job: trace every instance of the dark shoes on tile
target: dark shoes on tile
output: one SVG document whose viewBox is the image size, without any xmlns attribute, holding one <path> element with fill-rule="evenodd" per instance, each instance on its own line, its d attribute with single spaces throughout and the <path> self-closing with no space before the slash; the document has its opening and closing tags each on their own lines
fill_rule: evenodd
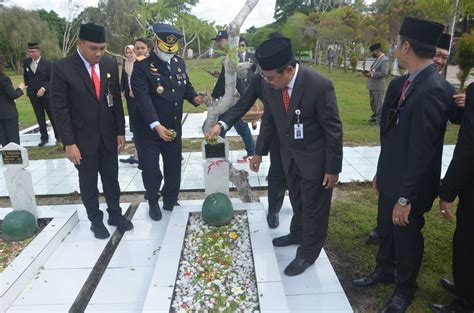
<svg viewBox="0 0 474 313">
<path fill-rule="evenodd" d="M 133 229 L 133 225 L 132 222 L 127 219 L 122 215 L 119 215 L 115 216 L 109 216 L 108 223 L 109 225 L 113 226 L 117 226 L 117 229 L 122 232 L 128 231 Z"/>
<path fill-rule="evenodd" d="M 124 159 L 122 159 L 118 160 L 122 163 L 133 164 L 137 164 L 140 162 L 137 160 L 132 156 L 128 157 L 130 158 Z"/>
<path fill-rule="evenodd" d="M 448 291 L 454 294 L 455 292 L 455 286 L 453 282 L 448 279 L 444 278 L 443 277 L 440 281 L 441 285 Z"/>
<path fill-rule="evenodd" d="M 390 284 L 395 282 L 395 278 L 393 274 L 388 274 L 381 272 L 383 271 L 376 270 L 367 276 L 362 278 L 357 279 L 353 279 L 353 285 L 360 287 L 369 287 L 374 286 L 381 283 L 384 284 Z"/>
<path fill-rule="evenodd" d="M 278 227 L 279 225 L 279 218 L 278 213 L 268 213 L 267 216 L 267 222 L 269 227 L 273 229 Z"/>
<path fill-rule="evenodd" d="M 102 221 L 99 222 L 92 222 L 90 229 L 94 234 L 94 236 L 98 239 L 105 239 L 111 236 L 108 230 L 105 226 Z"/>
<path fill-rule="evenodd" d="M 413 297 L 406 296 L 401 294 L 394 294 L 390 299 L 386 305 L 381 312 L 382 313 L 402 313 L 406 312 L 407 308 L 411 304 Z"/>
<path fill-rule="evenodd" d="M 163 209 L 168 211 L 172 211 L 175 205 L 176 206 L 180 206 L 180 205 L 177 201 L 173 202 L 170 202 L 164 201 L 163 205 Z"/>
<path fill-rule="evenodd" d="M 38 147 L 42 147 L 45 146 L 48 142 L 48 140 L 41 140 L 39 144 L 38 143 Z"/>
<path fill-rule="evenodd" d="M 162 213 L 159 205 L 158 200 L 150 200 L 148 201 L 149 205 L 149 214 L 150 218 L 154 221 L 158 221 L 162 219 Z"/>
<path fill-rule="evenodd" d="M 299 240 L 295 238 L 290 234 L 275 238 L 272 240 L 274 246 L 279 247 L 284 247 L 292 245 L 300 245 L 302 242 L 302 240 Z"/>
<path fill-rule="evenodd" d="M 284 271 L 285 275 L 290 276 L 295 276 L 301 274 L 315 262 L 310 262 L 302 258 L 298 257 L 296 257 L 285 269 Z"/>
</svg>

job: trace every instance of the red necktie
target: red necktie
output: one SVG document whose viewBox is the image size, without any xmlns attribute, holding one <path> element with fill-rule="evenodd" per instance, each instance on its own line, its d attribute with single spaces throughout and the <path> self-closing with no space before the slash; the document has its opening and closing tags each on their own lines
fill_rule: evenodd
<svg viewBox="0 0 474 313">
<path fill-rule="evenodd" d="M 405 99 L 405 92 L 410 82 L 408 79 L 406 79 L 403 85 L 399 100 L 397 108 L 398 108 Z"/>
<path fill-rule="evenodd" d="M 96 94 L 97 97 L 100 101 L 100 81 L 98 76 L 95 71 L 95 66 L 91 64 L 91 74 L 92 80 Z"/>
<path fill-rule="evenodd" d="M 290 102 L 290 97 L 288 92 L 289 86 L 288 88 L 287 86 L 282 89 L 282 94 L 284 106 L 285 113 L 289 112 L 288 111 L 289 106 Z"/>
</svg>

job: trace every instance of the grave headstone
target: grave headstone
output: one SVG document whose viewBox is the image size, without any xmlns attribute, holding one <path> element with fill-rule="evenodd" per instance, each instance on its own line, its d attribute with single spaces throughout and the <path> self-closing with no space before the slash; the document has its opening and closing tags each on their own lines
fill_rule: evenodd
<svg viewBox="0 0 474 313">
<path fill-rule="evenodd" d="M 217 143 L 213 144 L 203 141 L 202 146 L 203 159 L 205 160 L 203 165 L 205 189 L 206 195 L 217 193 L 221 193 L 229 195 L 229 164 L 228 160 L 229 150 L 229 146 L 228 142 L 220 137 L 218 137 Z"/>
<path fill-rule="evenodd" d="M 27 149 L 15 143 L 10 143 L 1 149 L 3 164 L 6 168 L 5 174 L 4 175 L 8 192 L 13 210 L 22 210 L 30 212 L 37 220 L 38 214 L 32 179 L 31 173 L 26 168 L 29 164 Z"/>
</svg>

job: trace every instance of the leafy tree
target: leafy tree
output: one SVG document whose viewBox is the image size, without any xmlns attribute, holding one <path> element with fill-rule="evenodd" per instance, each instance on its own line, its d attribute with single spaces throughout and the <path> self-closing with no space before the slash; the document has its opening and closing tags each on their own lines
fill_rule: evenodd
<svg viewBox="0 0 474 313">
<path fill-rule="evenodd" d="M 258 28 L 257 30 L 252 36 L 252 37 L 248 39 L 250 40 L 249 45 L 253 47 L 257 47 L 266 40 L 267 40 L 270 33 L 278 31 L 278 29 L 271 26 L 266 26 L 264 27 Z"/>
<path fill-rule="evenodd" d="M 469 34 L 464 34 L 462 38 L 458 41 L 457 45 L 457 49 L 455 59 L 461 70 L 458 75 L 461 85 L 461 89 L 463 89 L 468 76 L 470 72 L 474 67 L 474 30 Z"/>
<path fill-rule="evenodd" d="M 199 19 L 195 16 L 188 13 L 181 13 L 178 17 L 175 26 L 183 32 L 184 36 L 183 40 L 184 44 L 183 47 L 182 56 L 184 57 L 188 48 L 195 42 L 194 49 L 197 45 L 197 50 L 199 55 L 203 54 L 201 50 L 203 43 L 206 47 L 210 45 L 211 39 L 215 34 L 215 29 L 213 23 Z"/>
<path fill-rule="evenodd" d="M 47 22 L 49 27 L 50 31 L 56 35 L 57 39 L 61 46 L 62 46 L 63 42 L 63 35 L 65 31 L 66 22 L 65 18 L 61 18 L 56 12 L 51 10 L 49 12 L 43 9 L 39 10 L 38 11 L 39 17 L 43 20 Z"/>
<path fill-rule="evenodd" d="M 325 12 L 349 3 L 352 2 L 349 0 L 276 0 L 274 17 L 279 23 L 284 22 L 291 16 L 296 12 L 300 12 L 307 15 L 311 12 Z"/>
<path fill-rule="evenodd" d="M 2 8 L 0 11 L 0 34 L 0 53 L 5 56 L 10 66 L 15 70 L 21 71 L 21 63 L 26 54 L 25 54 L 27 42 L 31 42 L 35 41 L 40 43 L 45 57 L 51 60 L 57 60 L 60 56 L 60 50 L 56 36 L 51 36 L 48 23 L 41 19 L 38 12 L 31 11 L 27 11 L 18 7 L 11 8 Z"/>
<path fill-rule="evenodd" d="M 282 32 L 286 37 L 291 38 L 293 50 L 301 53 L 303 50 L 307 50 L 310 48 L 308 44 L 303 35 L 308 19 L 308 17 L 302 13 L 297 12 L 290 16 L 285 23 L 282 28 Z"/>
</svg>

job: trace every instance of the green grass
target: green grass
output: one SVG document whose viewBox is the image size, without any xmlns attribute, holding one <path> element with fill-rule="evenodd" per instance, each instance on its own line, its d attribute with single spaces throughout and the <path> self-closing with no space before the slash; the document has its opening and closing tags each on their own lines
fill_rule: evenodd
<svg viewBox="0 0 474 313">
<path fill-rule="evenodd" d="M 393 285 L 364 289 L 352 287 L 350 282 L 351 276 L 360 277 L 374 270 L 377 247 L 373 245 L 367 245 L 365 241 L 369 232 L 375 227 L 377 210 L 377 196 L 368 184 L 350 184 L 339 186 L 336 191 L 331 211 L 327 249 L 330 255 L 335 256 L 336 271 L 353 305 L 361 301 L 371 299 L 376 308 L 355 306 L 359 308 L 359 312 L 371 312 L 377 308 L 379 312 L 393 292 Z M 423 231 L 425 239 L 425 253 L 422 267 L 418 277 L 419 289 L 408 312 L 429 312 L 427 305 L 431 303 L 448 303 L 454 298 L 439 285 L 439 279 L 445 277 L 452 277 L 451 270 L 452 237 L 454 230 L 455 223 L 444 220 L 438 212 L 438 203 L 436 199 L 432 210 L 425 215 L 426 223 Z"/>
<path fill-rule="evenodd" d="M 368 92 L 366 88 L 366 79 L 362 74 L 349 72 L 345 74 L 343 70 L 335 70 L 329 73 L 326 67 L 316 67 L 315 69 L 334 83 L 341 119 L 343 123 L 345 145 L 378 145 L 379 141 L 379 131 L 378 127 L 368 125 L 367 121 L 371 113 Z M 205 70 L 220 70 L 220 67 L 214 64 L 214 60 L 208 59 L 203 59 L 199 60 L 187 60 L 187 69 L 192 82 L 197 92 L 206 91 L 211 94 L 216 79 L 207 73 Z M 20 118 L 21 127 L 24 128 L 36 124 L 34 113 L 27 97 L 23 96 L 17 102 Z M 456 142 L 458 127 L 450 125 L 446 133 L 446 143 L 451 144 Z M 204 112 L 207 108 L 204 106 L 195 107 L 185 101 L 184 111 L 189 113 Z M 22 76 L 10 72 L 8 74 L 12 79 L 15 85 L 22 81 Z"/>
</svg>

